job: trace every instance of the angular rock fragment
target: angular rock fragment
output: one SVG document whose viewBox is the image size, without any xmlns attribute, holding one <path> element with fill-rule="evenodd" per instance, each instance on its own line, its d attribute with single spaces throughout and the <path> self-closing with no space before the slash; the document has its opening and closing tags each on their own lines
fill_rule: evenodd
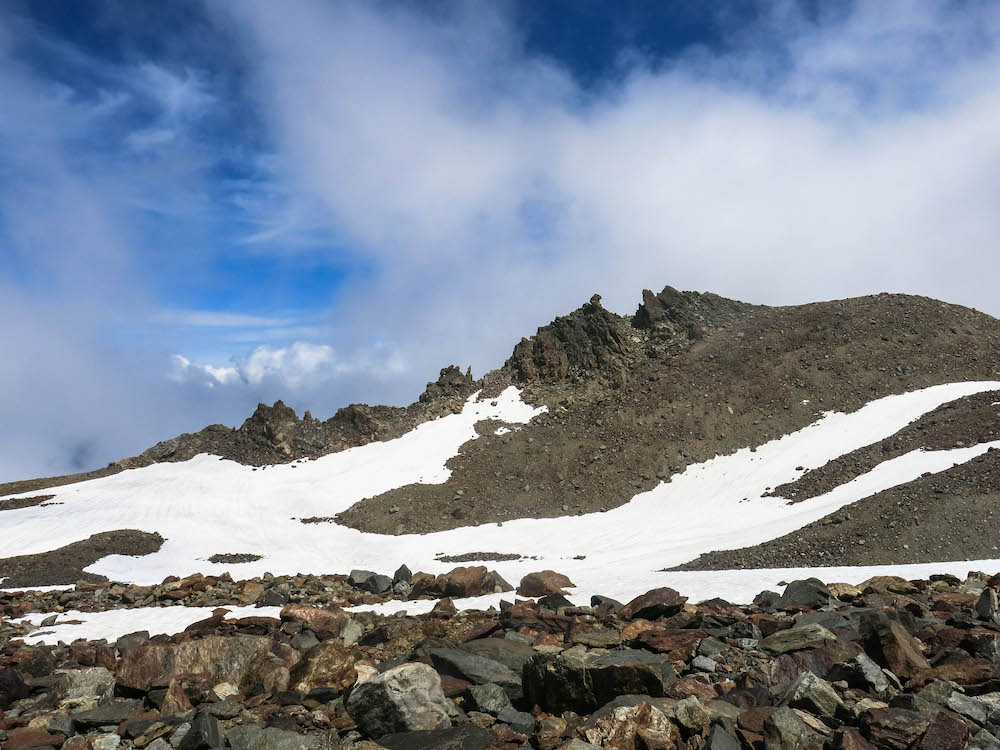
<svg viewBox="0 0 1000 750">
<path fill-rule="evenodd" d="M 421 663 L 408 663 L 373 676 L 355 686 L 346 703 L 347 711 L 365 734 L 376 739 L 392 733 L 439 729 L 449 727 L 451 723 L 449 713 L 452 704 L 445 696 L 441 688 L 441 680 L 437 672 L 429 666 Z"/>
</svg>

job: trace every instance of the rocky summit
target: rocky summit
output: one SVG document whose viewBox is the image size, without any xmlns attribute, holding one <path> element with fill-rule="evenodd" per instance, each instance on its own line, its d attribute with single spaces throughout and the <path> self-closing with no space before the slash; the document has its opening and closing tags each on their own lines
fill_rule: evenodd
<svg viewBox="0 0 1000 750">
<path fill-rule="evenodd" d="M 1000 511 L 1000 321 L 967 308 L 909 295 L 884 295 L 787 307 L 767 307 L 669 287 L 643 291 L 634 315 L 611 313 L 597 296 L 517 343 L 504 365 L 476 380 L 468 369 L 446 366 L 410 407 L 347 405 L 325 420 L 264 403 L 239 427 L 212 425 L 82 475 L 20 480 L 0 489 L 0 750 L 357 750 L 440 748 L 476 750 L 958 750 L 1000 748 Z"/>
</svg>

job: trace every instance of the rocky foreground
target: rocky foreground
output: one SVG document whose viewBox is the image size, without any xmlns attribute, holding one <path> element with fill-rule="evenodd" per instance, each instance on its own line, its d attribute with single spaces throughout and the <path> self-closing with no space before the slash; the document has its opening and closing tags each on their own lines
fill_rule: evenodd
<svg viewBox="0 0 1000 750">
<path fill-rule="evenodd" d="M 969 747 L 1000 748 L 1000 575 L 934 576 L 928 582 L 881 576 L 856 586 L 808 580 L 790 582 L 782 593 L 762 592 L 749 607 L 714 599 L 694 605 L 668 587 L 648 592 L 625 604 L 595 596 L 590 607 L 572 606 L 563 595 L 572 582 L 551 570 L 525 576 L 517 592 L 538 599 L 504 602 L 499 610 L 458 612 L 446 596 L 427 615 L 349 613 L 333 602 L 403 598 L 422 585 L 423 596 L 507 585 L 484 568 L 461 568 L 442 576 L 409 576 L 405 568 L 393 579 L 359 571 L 346 576 L 240 582 L 194 576 L 151 587 L 82 584 L 73 592 L 3 594 L 0 661 L 0 748 L 195 750 L 226 747 L 250 750 L 484 748 L 728 750 L 962 750 Z M 227 618 L 225 609 L 173 636 L 130 633 L 113 643 L 81 641 L 53 646 L 25 646 L 30 626 L 16 621 L 28 613 L 110 608 L 253 599 L 259 603 L 284 603 L 280 617 Z"/>
</svg>

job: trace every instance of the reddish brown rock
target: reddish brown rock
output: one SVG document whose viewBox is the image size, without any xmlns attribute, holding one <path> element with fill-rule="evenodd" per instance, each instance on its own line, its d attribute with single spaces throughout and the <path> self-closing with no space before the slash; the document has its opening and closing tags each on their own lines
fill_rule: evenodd
<svg viewBox="0 0 1000 750">
<path fill-rule="evenodd" d="M 964 750 L 968 745 L 970 734 L 969 726 L 958 718 L 942 710 L 934 719 L 928 727 L 918 746 L 920 750 Z"/>
<path fill-rule="evenodd" d="M 523 577 L 517 589 L 519 595 L 531 597 L 538 597 L 553 594 L 566 594 L 565 588 L 575 586 L 567 576 L 550 570 L 530 573 Z"/>
<path fill-rule="evenodd" d="M 169 684 L 161 706 L 161 712 L 165 715 L 178 714 L 189 710 L 193 707 L 185 693 L 182 684 L 177 680 L 171 680 Z"/>
<path fill-rule="evenodd" d="M 743 729 L 758 735 L 763 736 L 764 732 L 764 725 L 766 720 L 776 709 L 771 706 L 763 706 L 748 709 L 740 714 L 737 720 L 738 726 Z"/>
<path fill-rule="evenodd" d="M 125 653 L 119 666 L 117 678 L 119 684 L 127 688 L 146 691 L 157 686 L 167 686 L 172 679 L 189 674 L 202 674 L 215 682 L 229 682 L 241 687 L 252 669 L 263 655 L 270 654 L 273 643 L 270 639 L 257 636 L 210 636 L 204 639 L 162 644 L 146 643 Z"/>
<path fill-rule="evenodd" d="M 701 674 L 694 674 L 683 677 L 668 688 L 667 695 L 674 698 L 682 699 L 687 697 L 694 696 L 704 701 L 708 701 L 717 697 L 717 693 L 709 678 L 705 675 Z"/>
<path fill-rule="evenodd" d="M 673 661 L 690 661 L 695 655 L 703 635 L 700 631 L 692 630 L 672 630 L 654 628 L 639 633 L 632 641 L 632 645 L 659 653 L 664 653 Z"/>
<path fill-rule="evenodd" d="M 315 632 L 327 633 L 334 637 L 340 636 L 347 621 L 351 618 L 350 614 L 339 609 L 332 609 L 296 604 L 288 604 L 281 610 L 280 619 L 286 622 L 301 622 Z"/>
<path fill-rule="evenodd" d="M 620 616 L 624 619 L 642 618 L 651 620 L 655 620 L 661 617 L 669 617 L 680 612 L 687 601 L 687 597 L 682 596 L 674 589 L 667 587 L 662 587 L 647 592 L 637 597 L 624 606 L 620 612 Z"/>
<path fill-rule="evenodd" d="M 441 676 L 441 688 L 447 698 L 454 698 L 463 694 L 469 687 L 472 683 L 466 680 L 445 674 Z"/>
<path fill-rule="evenodd" d="M 833 750 L 875 750 L 874 746 L 863 737 L 856 729 L 848 727 L 844 727 L 837 730 L 834 735 L 832 744 Z"/>
<path fill-rule="evenodd" d="M 866 711 L 861 718 L 862 733 L 874 744 L 892 750 L 906 750 L 912 746 L 928 728 L 931 718 L 918 712 L 900 708 L 877 708 Z"/>
<path fill-rule="evenodd" d="M 936 667 L 920 671 L 909 680 L 907 686 L 911 688 L 919 688 L 934 680 L 951 681 L 964 686 L 973 685 L 992 679 L 1000 679 L 1000 666 L 978 659 L 968 659 L 968 660 L 946 664 Z"/>
<path fill-rule="evenodd" d="M 301 661 L 292 668 L 288 685 L 298 692 L 307 693 L 316 688 L 331 688 L 340 692 L 354 684 L 358 677 L 355 665 L 355 659 L 350 650 L 335 640 L 327 640 L 309 650 Z"/>
<path fill-rule="evenodd" d="M 2 746 L 2 750 L 14 750 L 18 748 L 60 747 L 64 741 L 63 734 L 52 733 L 39 729 L 34 729 L 26 727 L 21 727 L 8 731 L 6 740 Z"/>
<path fill-rule="evenodd" d="M 903 680 L 909 679 L 922 670 L 927 670 L 931 666 L 923 654 L 919 642 L 898 622 L 884 618 L 873 624 L 865 641 L 865 649 L 870 657 L 892 671 L 898 677 Z"/>
<path fill-rule="evenodd" d="M 436 602 L 431 611 L 431 614 L 440 617 L 448 617 L 457 614 L 458 610 L 450 597 L 446 597 Z"/>
</svg>

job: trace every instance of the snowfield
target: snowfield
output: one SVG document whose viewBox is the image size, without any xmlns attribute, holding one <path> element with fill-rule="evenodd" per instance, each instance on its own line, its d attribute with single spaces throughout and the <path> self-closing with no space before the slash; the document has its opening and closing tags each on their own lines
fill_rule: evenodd
<svg viewBox="0 0 1000 750">
<path fill-rule="evenodd" d="M 548 568 L 567 574 L 577 585 L 570 598 L 585 605 L 596 592 L 626 601 L 653 587 L 669 585 L 696 600 L 716 596 L 745 603 L 763 588 L 778 588 L 778 581 L 815 575 L 827 581 L 859 582 L 878 573 L 922 578 L 934 572 L 997 571 L 999 560 L 851 568 L 665 573 L 660 570 L 689 561 L 704 552 L 754 545 L 779 537 L 875 493 L 976 458 L 1000 441 L 946 451 L 915 451 L 891 460 L 824 495 L 796 504 L 763 493 L 844 454 L 893 435 L 911 421 L 949 401 L 983 391 L 1000 389 L 1000 381 L 946 384 L 878 400 L 851 414 L 828 413 L 808 427 L 762 446 L 698 464 L 612 511 L 554 519 L 524 519 L 421 535 L 391 537 L 361 532 L 331 523 L 302 524 L 298 518 L 335 515 L 362 499 L 413 483 L 443 483 L 451 473 L 444 464 L 477 435 L 474 424 L 488 418 L 521 425 L 543 411 L 524 404 L 513 387 L 494 400 L 469 399 L 463 411 L 424 424 L 398 439 L 354 448 L 319 459 L 258 470 L 205 454 L 183 463 L 165 463 L 46 491 L 58 504 L 0 512 L 1 557 L 45 552 L 100 532 L 128 528 L 159 533 L 167 540 L 157 553 L 142 557 L 108 556 L 87 569 L 115 580 L 151 585 L 170 575 L 230 573 L 236 579 L 272 574 L 347 572 L 357 567 L 391 574 L 403 562 L 415 571 L 444 572 L 455 566 L 435 560 L 435 555 L 483 551 L 521 554 L 539 559 L 488 563 L 514 585 L 528 572 Z M 109 638 L 139 629 L 180 628 L 211 613 L 194 608 L 172 608 L 78 615 L 85 625 L 46 628 L 47 638 L 67 640 L 96 633 Z M 253 553 L 265 556 L 257 562 L 213 565 L 207 559 L 216 553 Z M 431 602 L 392 602 L 375 609 L 416 613 L 430 608 Z M 499 596 L 457 602 L 458 607 L 497 604 Z"/>
</svg>

